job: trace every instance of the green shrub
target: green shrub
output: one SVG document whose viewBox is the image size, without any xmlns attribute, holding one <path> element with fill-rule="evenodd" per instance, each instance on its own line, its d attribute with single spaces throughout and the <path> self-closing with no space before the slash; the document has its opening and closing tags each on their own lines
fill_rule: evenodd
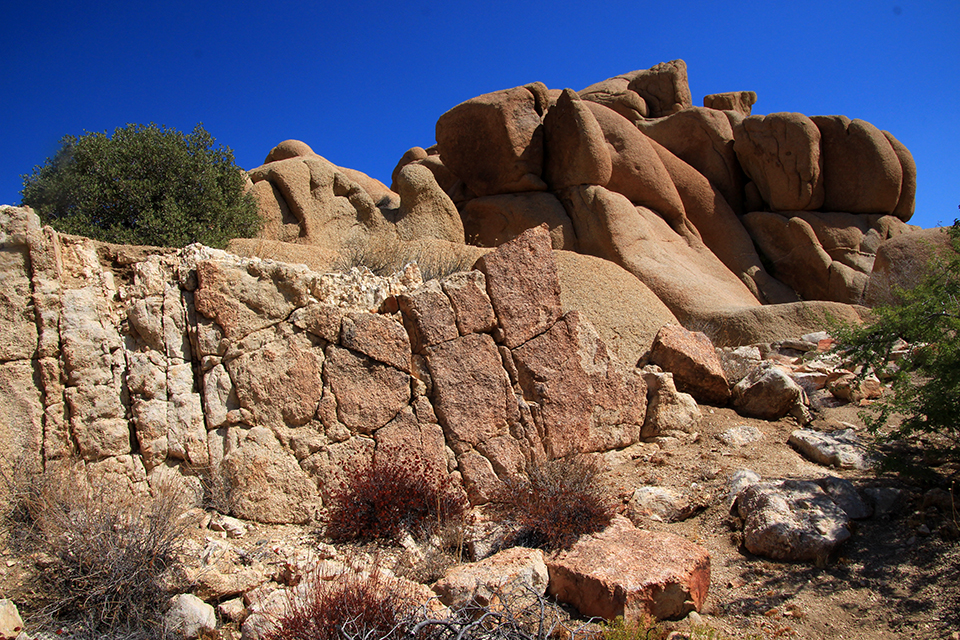
<svg viewBox="0 0 960 640">
<path fill-rule="evenodd" d="M 609 525 L 615 512 L 616 504 L 602 479 L 600 467 L 582 458 L 555 460 L 532 466 L 526 476 L 507 480 L 496 500 L 499 506 L 518 528 L 509 543 L 518 546 L 524 546 L 550 550 L 570 547 L 581 535 L 597 532 Z"/>
<path fill-rule="evenodd" d="M 373 463 L 358 465 L 348 472 L 345 480 L 331 498 L 328 514 L 327 535 L 335 541 L 360 540 L 397 539 L 407 532 L 417 538 L 424 539 L 450 523 L 461 519 L 467 505 L 463 494 L 443 471 L 429 467 L 422 461 L 399 456 L 381 455 Z"/>
<path fill-rule="evenodd" d="M 871 369 L 881 372 L 894 360 L 894 350 L 905 341 L 911 346 L 908 352 L 896 361 L 892 370 L 891 393 L 878 400 L 863 417 L 868 427 L 888 440 L 907 439 L 917 434 L 933 434 L 943 443 L 937 447 L 955 459 L 960 458 L 960 310 L 960 220 L 949 227 L 950 243 L 947 250 L 931 261 L 927 277 L 913 289 L 898 291 L 899 304 L 874 307 L 868 322 L 861 326 L 845 326 L 836 331 L 848 359 L 863 366 L 864 374 Z M 885 427 L 896 424 L 891 429 L 881 432 Z"/>
<path fill-rule="evenodd" d="M 196 242 L 221 248 L 232 238 L 254 236 L 263 224 L 252 196 L 244 192 L 244 177 L 228 148 L 213 147 L 214 140 L 199 123 L 188 136 L 172 128 L 151 125 L 132 124 L 116 129 L 111 138 L 105 133 L 87 133 L 79 137 L 63 136 L 56 154 L 23 178 L 22 204 L 32 207 L 44 222 L 63 232 L 86 236 L 107 242 L 177 247 Z"/>
</svg>

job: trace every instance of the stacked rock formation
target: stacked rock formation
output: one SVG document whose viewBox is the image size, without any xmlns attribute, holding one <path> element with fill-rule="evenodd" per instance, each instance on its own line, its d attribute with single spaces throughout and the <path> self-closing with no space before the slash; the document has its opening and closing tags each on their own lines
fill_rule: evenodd
<svg viewBox="0 0 960 640">
<path fill-rule="evenodd" d="M 915 203 L 916 169 L 909 151 L 892 136 L 865 122 L 838 116 L 809 117 L 794 113 L 750 115 L 758 96 L 747 91 L 705 96 L 704 107 L 693 107 L 684 61 L 678 60 L 611 78 L 581 90 L 550 90 L 540 82 L 479 96 L 453 108 L 438 119 L 435 146 L 409 149 L 393 173 L 393 191 L 364 175 L 330 166 L 300 142 L 288 141 L 277 147 L 250 177 L 269 221 L 266 238 L 324 245 L 332 250 L 361 236 L 378 243 L 386 236 L 431 243 L 438 250 L 457 252 L 463 242 L 492 248 L 539 224 L 548 224 L 553 248 L 593 255 L 616 263 L 637 277 L 683 322 L 703 322 L 720 316 L 741 324 L 763 304 L 815 301 L 803 309 L 787 305 L 766 313 L 797 324 L 799 314 L 836 310 L 819 302 L 861 303 L 880 243 L 905 232 Z"/>
</svg>

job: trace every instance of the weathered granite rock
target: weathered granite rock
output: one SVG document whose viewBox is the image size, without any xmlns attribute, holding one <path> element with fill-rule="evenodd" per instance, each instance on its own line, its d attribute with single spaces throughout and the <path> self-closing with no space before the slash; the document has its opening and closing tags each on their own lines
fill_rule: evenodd
<svg viewBox="0 0 960 640">
<path fill-rule="evenodd" d="M 475 97 L 456 106 L 441 116 L 437 121 L 436 136 L 441 158 L 445 166 L 462 179 L 469 189 L 478 196 L 506 193 L 546 190 L 546 185 L 541 178 L 543 159 L 542 106 L 538 105 L 536 92 L 526 87 L 517 87 Z"/>
<path fill-rule="evenodd" d="M 807 429 L 800 429 L 791 433 L 788 443 L 809 459 L 819 464 L 850 469 L 870 469 L 873 465 L 873 461 L 865 446 L 851 429 L 828 433 Z"/>
<path fill-rule="evenodd" d="M 734 149 L 745 172 L 755 184 L 761 197 L 774 211 L 793 210 L 815 210 L 824 205 L 824 183 L 822 175 L 823 165 L 820 148 L 821 134 L 815 123 L 804 115 L 796 113 L 776 113 L 763 116 L 749 116 L 734 129 L 735 140 Z"/>
<path fill-rule="evenodd" d="M 164 630 L 174 637 L 186 640 L 192 640 L 215 630 L 217 626 L 217 620 L 214 608 L 193 594 L 178 594 L 172 598 L 164 618 Z"/>
<path fill-rule="evenodd" d="M 738 92 L 727 92 L 723 93 L 706 95 L 703 100 L 704 107 L 725 111 L 733 111 L 738 113 L 744 117 L 750 117 L 753 105 L 757 100 L 757 94 L 752 91 L 740 91 Z"/>
<path fill-rule="evenodd" d="M 474 270 L 450 275 L 442 280 L 441 285 L 444 292 L 450 300 L 455 316 L 456 325 L 462 335 L 473 333 L 484 333 L 493 331 L 497 325 L 497 320 L 489 297 L 486 292 L 486 279 L 482 272 Z"/>
<path fill-rule="evenodd" d="M 604 532 L 584 536 L 568 550 L 551 553 L 545 558 L 551 580 L 547 591 L 558 600 L 573 605 L 582 615 L 603 617 L 609 620 L 622 615 L 628 624 L 635 624 L 645 616 L 653 616 L 659 619 L 681 617 L 692 611 L 699 610 L 706 597 L 710 580 L 710 555 L 705 549 L 673 534 L 638 530 L 623 517 L 617 517 Z"/>
<path fill-rule="evenodd" d="M 553 249 L 576 250 L 576 237 L 569 217 L 557 197 L 548 192 L 527 192 L 515 194 L 501 194 L 470 199 L 462 205 L 460 212 L 463 222 L 465 235 L 469 242 L 484 247 L 495 247 L 513 239 L 526 230 L 544 224 L 548 226 Z"/>
<path fill-rule="evenodd" d="M 804 396 L 802 388 L 785 372 L 771 363 L 764 363 L 754 369 L 735 385 L 732 391 L 732 404 L 737 411 L 743 415 L 771 420 L 776 420 L 788 414 L 798 403 L 802 403 Z"/>
<path fill-rule="evenodd" d="M 442 603 L 456 610 L 471 606 L 487 607 L 495 604 L 500 596 L 519 591 L 521 595 L 543 595 L 547 590 L 548 574 L 542 550 L 513 547 L 473 563 L 457 565 L 447 571 L 441 579 L 433 586 L 433 590 L 438 594 Z"/>
<path fill-rule="evenodd" d="M 658 332 L 651 350 L 650 360 L 672 374 L 678 389 L 691 395 L 700 401 L 710 404 L 725 405 L 730 396 L 730 390 L 722 366 L 711 341 L 704 333 L 692 332 L 678 325 L 666 325 Z"/>
<path fill-rule="evenodd" d="M 664 522 L 675 522 L 687 519 L 694 513 L 694 508 L 688 497 L 668 487 L 650 486 L 641 486 L 635 490 L 627 505 L 627 516 L 635 523 L 646 518 Z"/>
<path fill-rule="evenodd" d="M 583 184 L 605 185 L 611 177 L 612 163 L 601 128 L 590 109 L 572 89 L 565 89 L 557 100 L 556 104 L 551 106 L 543 120 L 545 157 L 543 177 L 553 190 Z"/>
<path fill-rule="evenodd" d="M 607 450 L 629 446 L 639 440 L 646 408 L 646 387 L 642 377 L 632 371 L 623 370 L 610 358 L 605 346 L 591 326 L 582 321 L 577 311 L 567 314 L 545 333 L 512 350 L 520 384 L 526 399 L 539 403 L 543 429 L 543 443 L 549 458 L 565 457 L 572 454 Z"/>
<path fill-rule="evenodd" d="M 778 560 L 799 561 L 825 561 L 832 551 L 851 536 L 848 515 L 816 483 L 798 480 L 784 480 L 779 482 L 751 484 L 738 494 L 736 505 L 739 515 L 744 521 L 744 543 L 749 552 Z"/>
<path fill-rule="evenodd" d="M 643 374 L 648 390 L 648 404 L 641 437 L 646 438 L 655 437 L 668 430 L 675 430 L 693 434 L 703 415 L 694 398 L 689 394 L 678 391 L 675 385 L 673 374 L 653 371 L 656 367 L 646 367 Z"/>
<path fill-rule="evenodd" d="M 15 604 L 10 600 L 5 598 L 0 600 L 0 637 L 4 640 L 13 640 L 21 635 L 24 627 L 23 621 Z"/>
<path fill-rule="evenodd" d="M 259 442 L 248 439 L 223 459 L 224 476 L 231 490 L 231 506 L 235 515 L 244 519 L 267 523 L 305 523 L 311 518 L 318 503 L 316 485 L 299 466 L 294 456 L 283 451 L 272 435 L 268 433 Z"/>
<path fill-rule="evenodd" d="M 654 118 L 670 115 L 692 106 L 692 100 L 689 88 L 686 64 L 683 60 L 678 59 L 668 62 L 660 63 L 647 70 L 636 71 L 626 75 L 629 79 L 629 89 L 637 93 L 647 104 L 649 111 L 649 116 Z"/>
<path fill-rule="evenodd" d="M 545 331 L 557 321 L 561 314 L 560 287 L 555 263 L 551 254 L 551 242 L 547 229 L 542 226 L 527 231 L 478 260 L 475 268 L 484 273 L 488 293 L 502 331 L 502 343 L 511 348 L 516 347 Z"/>
<path fill-rule="evenodd" d="M 903 171 L 898 157 L 886 136 L 872 124 L 859 119 L 851 120 L 843 116 L 813 116 L 812 120 L 820 131 L 823 162 L 823 180 L 825 193 L 823 205 L 825 210 L 855 213 L 892 213 L 897 207 L 900 197 L 900 189 L 903 182 Z"/>
</svg>

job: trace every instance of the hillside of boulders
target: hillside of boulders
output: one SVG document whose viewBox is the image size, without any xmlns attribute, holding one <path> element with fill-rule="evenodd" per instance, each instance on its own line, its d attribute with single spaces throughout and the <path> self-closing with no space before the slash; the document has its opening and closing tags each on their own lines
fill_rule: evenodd
<svg viewBox="0 0 960 640">
<path fill-rule="evenodd" d="M 951 486 L 935 480 L 914 483 L 879 473 L 881 451 L 857 414 L 885 393 L 885 373 L 857 370 L 830 332 L 839 323 L 858 323 L 918 279 L 946 235 L 911 227 L 917 171 L 908 150 L 891 134 L 843 116 L 750 115 L 757 96 L 749 90 L 713 95 L 694 108 L 682 60 L 604 80 L 578 92 L 533 84 L 478 96 L 438 117 L 436 144 L 409 149 L 400 159 L 389 187 L 355 170 L 334 166 L 301 141 L 283 141 L 247 176 L 266 225 L 258 238 L 233 240 L 225 252 L 194 244 L 178 250 L 108 244 L 43 228 L 30 208 L 0 207 L 3 294 L 0 298 L 0 490 L 9 508 L 0 591 L 0 638 L 25 638 L 80 633 L 51 616 L 37 577 L 59 568 L 51 548 L 16 544 L 18 530 L 44 534 L 37 498 L 66 478 L 123 504 L 154 504 L 164 495 L 188 496 L 163 592 L 173 597 L 152 629 L 179 637 L 276 638 L 284 615 L 324 584 L 342 584 L 360 576 L 399 586 L 434 617 L 470 627 L 469 608 L 544 606 L 560 617 L 569 637 L 605 637 L 601 621 L 622 617 L 629 626 L 668 621 L 662 631 L 691 638 L 699 624 L 723 637 L 927 637 L 959 629 L 956 582 L 957 510 Z M 364 546 L 323 536 L 356 471 L 399 464 L 441 481 L 465 505 L 452 545 L 440 531 Z M 580 531 L 560 546 L 542 545 L 499 507 L 549 468 L 570 481 L 591 468 L 606 504 L 602 525 Z M 936 571 L 946 581 L 915 604 L 917 590 Z"/>
</svg>

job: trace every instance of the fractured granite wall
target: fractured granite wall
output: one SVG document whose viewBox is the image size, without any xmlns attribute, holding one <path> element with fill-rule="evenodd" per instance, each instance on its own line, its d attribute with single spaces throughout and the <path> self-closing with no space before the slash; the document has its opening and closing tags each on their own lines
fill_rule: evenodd
<svg viewBox="0 0 960 640">
<path fill-rule="evenodd" d="M 639 439 L 646 409 L 646 387 L 640 374 L 617 363 L 590 324 L 576 311 L 563 313 L 550 236 L 544 227 L 533 229 L 480 259 L 474 270 L 423 283 L 416 266 L 387 279 L 361 274 L 320 274 L 298 265 L 241 257 L 197 245 L 175 250 L 108 245 L 43 228 L 30 210 L 3 206 L 0 210 L 0 264 L 4 285 L 0 308 L 0 440 L 6 468 L 20 460 L 35 468 L 74 465 L 93 479 L 127 483 L 132 491 L 147 491 L 160 479 L 174 477 L 197 485 L 199 474 L 223 474 L 235 515 L 264 522 L 305 522 L 315 513 L 346 467 L 379 456 L 416 455 L 459 478 L 473 503 L 485 502 L 504 476 L 522 471 L 530 461 L 628 446 Z"/>
</svg>

